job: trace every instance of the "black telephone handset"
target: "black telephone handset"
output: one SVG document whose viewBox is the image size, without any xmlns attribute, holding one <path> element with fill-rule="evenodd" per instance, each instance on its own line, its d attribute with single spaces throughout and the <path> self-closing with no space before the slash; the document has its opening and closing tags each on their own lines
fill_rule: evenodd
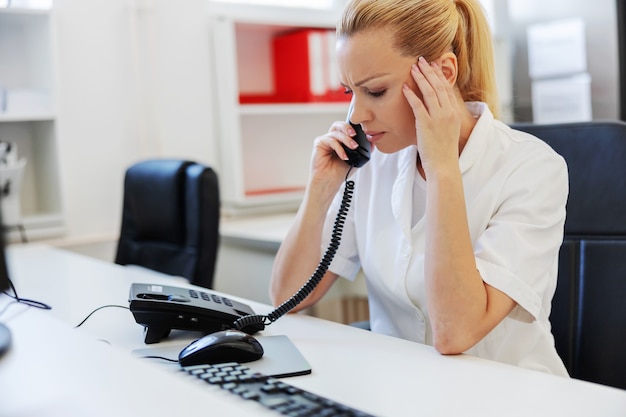
<svg viewBox="0 0 626 417">
<path fill-rule="evenodd" d="M 352 123 L 350 120 L 353 108 L 353 102 L 351 102 L 346 120 L 352 127 L 355 130 L 356 134 L 353 138 L 359 145 L 357 149 L 351 149 L 342 144 L 343 147 L 348 157 L 347 163 L 353 167 L 361 167 L 369 161 L 370 155 L 370 144 L 360 125 Z"/>
</svg>

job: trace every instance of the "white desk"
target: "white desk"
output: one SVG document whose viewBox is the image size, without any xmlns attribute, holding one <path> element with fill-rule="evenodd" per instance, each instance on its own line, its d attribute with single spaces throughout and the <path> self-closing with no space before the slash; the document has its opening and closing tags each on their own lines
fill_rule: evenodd
<svg viewBox="0 0 626 417">
<path fill-rule="evenodd" d="M 146 282 L 188 286 L 184 282 L 137 268 L 126 268 L 55 249 L 39 246 L 10 247 L 10 270 L 20 295 L 49 303 L 54 309 L 47 312 L 13 306 L 0 317 L 11 329 L 15 338 L 13 349 L 0 362 L 0 415 L 45 415 L 45 406 L 63 411 L 59 415 L 102 415 L 145 415 L 245 415 L 273 415 L 255 404 L 164 370 L 158 364 L 146 363 L 127 354 L 131 350 L 143 347 L 143 329 L 135 323 L 129 310 L 107 309 L 97 312 L 78 330 L 62 323 L 77 324 L 94 309 L 105 304 L 128 305 L 128 290 L 132 282 Z M 313 374 L 285 379 L 289 383 L 380 416 L 622 416 L 626 415 L 626 391 L 525 370 L 467 356 L 441 356 L 429 347 L 302 315 L 287 315 L 268 327 L 262 335 L 286 334 L 312 366 Z M 162 345 L 191 341 L 198 334 L 187 332 L 174 332 Z M 270 306 L 249 302 L 257 313 L 268 313 Z M 92 363 L 95 369 L 91 377 L 84 377 L 85 368 Z M 27 368 L 42 377 L 39 381 L 31 374 L 24 374 L 19 368 Z M 36 352 L 44 352 L 36 361 L 31 359 Z M 0 310 L 8 298 L 0 297 Z M 96 340 L 106 340 L 114 349 Z"/>
</svg>

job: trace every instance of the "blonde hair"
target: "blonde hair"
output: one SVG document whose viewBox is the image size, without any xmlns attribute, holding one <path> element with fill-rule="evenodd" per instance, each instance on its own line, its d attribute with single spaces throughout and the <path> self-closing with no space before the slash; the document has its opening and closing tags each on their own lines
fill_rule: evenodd
<svg viewBox="0 0 626 417">
<path fill-rule="evenodd" d="M 451 51 L 456 55 L 458 63 L 457 85 L 464 101 L 481 101 L 487 104 L 496 118 L 499 114 L 499 109 L 495 77 L 495 68 L 492 39 L 488 23 L 482 8 L 477 0 L 350 0 L 345 7 L 337 27 L 337 38 L 347 37 L 372 29 L 391 30 L 394 34 L 394 47 L 404 56 L 418 57 L 423 56 L 429 61 L 435 60 L 443 54 Z"/>
</svg>

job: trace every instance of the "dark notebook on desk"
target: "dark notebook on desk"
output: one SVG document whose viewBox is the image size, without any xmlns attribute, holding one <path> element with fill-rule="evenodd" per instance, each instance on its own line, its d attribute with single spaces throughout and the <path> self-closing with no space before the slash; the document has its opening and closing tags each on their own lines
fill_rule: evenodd
<svg viewBox="0 0 626 417">
<path fill-rule="evenodd" d="M 311 366 L 287 336 L 281 335 L 274 336 L 254 336 L 262 345 L 265 353 L 261 359 L 253 362 L 249 362 L 244 365 L 253 371 L 261 373 L 268 376 L 272 376 L 277 378 L 311 374 Z M 176 361 L 179 353 L 186 345 L 177 344 L 175 345 L 157 346 L 139 349 L 132 351 L 133 355 L 140 357 L 153 357 L 151 356 L 170 358 Z"/>
</svg>

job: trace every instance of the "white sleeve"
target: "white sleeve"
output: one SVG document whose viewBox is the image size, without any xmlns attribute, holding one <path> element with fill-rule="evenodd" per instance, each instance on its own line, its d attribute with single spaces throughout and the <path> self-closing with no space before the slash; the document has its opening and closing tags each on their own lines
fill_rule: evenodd
<svg viewBox="0 0 626 417">
<path fill-rule="evenodd" d="M 542 308 L 549 310 L 549 304 L 554 292 L 558 267 L 558 254 L 563 238 L 563 230 L 568 189 L 567 167 L 563 158 L 553 152 L 544 152 L 533 155 L 510 172 L 502 187 L 499 205 L 496 209 L 486 229 L 477 240 L 475 247 L 476 262 L 484 282 L 504 292 L 516 302 L 517 306 L 509 316 L 518 320 L 529 322 L 539 317 Z"/>
</svg>

